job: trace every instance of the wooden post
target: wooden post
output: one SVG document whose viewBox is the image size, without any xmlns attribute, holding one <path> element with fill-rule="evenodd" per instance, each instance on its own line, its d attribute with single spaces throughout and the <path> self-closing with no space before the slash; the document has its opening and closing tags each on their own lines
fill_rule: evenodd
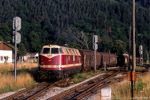
<svg viewBox="0 0 150 100">
<path fill-rule="evenodd" d="M 149 62 L 150 58 L 150 0 L 148 1 L 149 5 L 149 49 L 148 53 L 149 51 L 149 55 L 148 62 L 150 68 L 150 60 Z"/>
<path fill-rule="evenodd" d="M 135 43 L 135 0 L 133 0 L 133 71 L 135 71 L 136 67 L 136 55 L 135 52 L 136 54 Z"/>
<path fill-rule="evenodd" d="M 135 42 L 135 0 L 133 0 L 132 7 L 133 7 L 132 12 L 132 16 L 133 20 L 132 18 L 133 26 L 133 59 L 132 57 L 133 64 L 131 74 L 131 100 L 132 100 L 134 96 L 133 83 L 133 78 L 132 80 L 133 75 L 132 77 L 133 72 L 135 72 L 136 66 L 136 57 L 135 59 L 136 55 Z"/>
<path fill-rule="evenodd" d="M 128 66 L 128 70 L 130 70 L 130 66 L 131 64 L 130 60 L 131 50 L 131 24 L 129 27 L 129 53 Z"/>
</svg>

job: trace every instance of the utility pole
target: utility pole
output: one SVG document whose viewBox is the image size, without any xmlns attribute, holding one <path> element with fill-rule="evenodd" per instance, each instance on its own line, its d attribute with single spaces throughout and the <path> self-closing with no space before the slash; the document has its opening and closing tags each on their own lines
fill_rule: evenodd
<svg viewBox="0 0 150 100">
<path fill-rule="evenodd" d="M 133 65 L 132 63 L 131 76 L 130 75 L 131 80 L 131 100 L 132 100 L 134 96 L 133 83 L 134 80 L 133 79 L 134 75 L 133 74 L 135 73 L 136 63 L 136 58 L 135 58 L 136 56 L 135 52 L 136 54 L 135 43 L 135 0 L 133 0 L 132 7 L 132 17 L 133 31 L 133 52 L 132 61 Z"/>
<path fill-rule="evenodd" d="M 129 61 L 128 70 L 130 70 L 130 66 L 131 64 L 130 60 L 131 50 L 131 24 L 129 27 L 129 59 L 128 63 Z"/>
<path fill-rule="evenodd" d="M 150 68 L 150 60 L 149 62 L 150 58 L 150 0 L 149 0 L 148 5 L 149 3 L 149 18 L 148 16 L 149 22 L 149 48 L 148 46 L 149 50 L 149 52 L 148 50 L 149 54 L 148 63 Z"/>
<path fill-rule="evenodd" d="M 133 70 L 135 73 L 136 65 L 136 55 L 135 52 L 136 54 L 135 43 L 135 0 L 133 0 Z"/>
</svg>

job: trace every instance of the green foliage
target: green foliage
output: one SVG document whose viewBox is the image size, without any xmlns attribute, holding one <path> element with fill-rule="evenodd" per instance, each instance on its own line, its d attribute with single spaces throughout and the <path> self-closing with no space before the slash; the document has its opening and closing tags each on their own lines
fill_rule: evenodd
<svg viewBox="0 0 150 100">
<path fill-rule="evenodd" d="M 30 40 L 28 41 L 31 41 L 29 44 L 31 48 L 32 53 L 34 51 L 39 51 L 41 49 L 40 44 L 41 44 L 40 41 L 40 37 L 37 33 L 37 32 L 32 31 L 29 35 L 28 39 Z"/>
<path fill-rule="evenodd" d="M 25 47 L 24 44 L 20 43 L 19 48 L 19 52 L 17 53 L 21 56 L 25 55 L 27 52 Z"/>
<path fill-rule="evenodd" d="M 93 72 L 88 72 L 90 73 L 80 73 L 75 76 L 72 80 L 74 83 L 77 83 L 82 81 L 95 75 Z"/>
<path fill-rule="evenodd" d="M 7 24 L 1 24 L 0 22 L 0 40 L 4 40 L 5 42 L 10 41 L 11 41 L 11 30 Z"/>
<path fill-rule="evenodd" d="M 102 42 L 99 43 L 99 51 L 104 52 L 110 52 L 113 45 L 113 43 L 110 37 L 105 36 L 102 38 Z"/>
<path fill-rule="evenodd" d="M 93 34 L 97 34 L 101 38 L 102 42 L 99 45 L 99 51 L 109 52 L 115 52 L 120 53 L 124 51 L 128 51 L 126 48 L 122 51 L 115 49 L 111 50 L 116 44 L 113 42 L 116 40 L 122 40 L 126 44 L 128 44 L 128 38 L 129 26 L 132 22 L 132 9 L 131 0 L 43 0 L 45 1 L 37 0 L 21 0 L 17 1 L 5 0 L 0 0 L 0 15 L 1 13 L 0 22 L 0 41 L 4 41 L 6 42 L 12 40 L 12 19 L 16 16 L 20 16 L 22 20 L 22 28 L 20 32 L 22 36 L 21 44 L 19 46 L 20 55 L 24 55 L 26 51 L 27 52 L 39 52 L 42 46 L 46 44 L 54 44 L 63 45 L 67 43 L 70 47 L 81 48 L 86 48 L 84 45 L 80 45 L 73 37 L 78 33 L 83 31 L 88 40 L 87 41 L 88 46 L 92 51 L 92 38 Z M 144 45 L 144 50 L 146 50 L 148 45 L 148 19 L 147 12 L 148 14 L 147 4 L 148 0 L 136 0 L 136 28 L 137 26 L 136 33 L 138 34 L 142 34 L 142 36 L 136 38 L 140 39 L 140 44 Z M 111 32 L 109 32 L 109 28 L 111 28 Z"/>
<path fill-rule="evenodd" d="M 0 37 L 0 41 L 4 41 L 3 37 L 1 35 Z"/>
<path fill-rule="evenodd" d="M 113 45 L 112 50 L 113 53 L 119 54 L 123 54 L 125 51 L 126 46 L 124 42 L 120 40 L 116 40 Z"/>
<path fill-rule="evenodd" d="M 146 86 L 146 83 L 145 83 L 139 78 L 136 83 L 135 86 L 135 90 L 136 88 L 137 92 L 143 91 Z"/>
<path fill-rule="evenodd" d="M 25 66 L 21 68 L 20 71 L 21 74 L 26 75 L 27 74 L 29 70 L 26 68 L 25 67 Z"/>
<path fill-rule="evenodd" d="M 11 91 L 17 90 L 14 85 L 14 89 L 11 89 L 13 88 L 9 85 L 4 86 L 6 87 L 0 89 L 0 94 Z"/>
</svg>

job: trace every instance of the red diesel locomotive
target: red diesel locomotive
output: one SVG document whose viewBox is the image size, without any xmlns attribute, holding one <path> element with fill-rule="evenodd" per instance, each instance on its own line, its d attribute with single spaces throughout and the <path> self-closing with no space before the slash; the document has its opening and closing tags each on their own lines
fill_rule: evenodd
<svg viewBox="0 0 150 100">
<path fill-rule="evenodd" d="M 42 51 L 39 57 L 39 64 L 38 79 L 46 79 L 44 78 L 53 79 L 61 79 L 77 73 L 80 71 L 88 71 L 94 69 L 94 51 L 85 50 L 81 49 L 76 49 L 62 46 L 54 45 L 45 45 L 47 46 L 43 46 Z M 103 66 L 116 66 L 117 64 L 117 58 L 118 56 L 114 54 L 108 53 L 96 52 L 96 59 L 97 57 L 96 66 L 97 68 L 101 68 Z"/>
<path fill-rule="evenodd" d="M 51 78 L 53 77 L 58 79 L 66 77 L 68 77 L 68 75 L 76 73 L 81 70 L 81 57 L 80 53 L 78 49 L 71 48 L 55 45 L 45 45 L 47 46 L 43 46 L 42 51 L 39 57 L 39 73 L 38 73 L 40 78 L 42 77 Z"/>
</svg>

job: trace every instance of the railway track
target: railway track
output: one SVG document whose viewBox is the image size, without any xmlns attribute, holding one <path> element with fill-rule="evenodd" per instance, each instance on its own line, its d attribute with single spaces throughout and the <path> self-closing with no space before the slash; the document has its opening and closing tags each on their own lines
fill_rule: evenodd
<svg viewBox="0 0 150 100">
<path fill-rule="evenodd" d="M 3 99 L 1 100 L 33 100 L 45 93 L 46 91 L 55 86 L 63 86 L 67 84 L 66 81 L 66 79 L 62 80 L 52 83 L 48 82 L 43 82 L 36 85 L 34 85 L 30 87 L 20 91 L 10 96 Z"/>
<path fill-rule="evenodd" d="M 68 90 L 66 90 L 66 91 L 49 98 L 48 100 L 79 100 L 86 97 L 87 96 L 103 88 L 108 86 L 109 85 L 113 84 L 115 82 L 122 81 L 126 76 L 115 76 L 119 74 L 120 73 L 124 73 L 124 75 L 126 74 L 126 73 L 118 71 L 118 69 L 115 69 L 115 70 L 108 72 L 104 74 L 93 79 L 83 83 Z M 3 99 L 1 100 L 32 100 L 43 95 L 51 88 L 57 86 L 61 87 L 63 86 L 67 86 L 68 84 L 69 83 L 65 81 L 69 79 L 63 79 L 65 80 L 61 80 L 54 83 L 44 82 L 38 84 L 25 89 L 18 92 L 10 96 Z M 140 71 L 136 74 L 141 74 L 141 70 L 138 70 Z M 143 73 L 143 70 L 142 71 Z"/>
<path fill-rule="evenodd" d="M 124 77 L 123 76 L 121 77 L 115 77 L 116 75 L 120 73 L 120 71 L 116 71 L 118 72 L 108 73 L 106 74 L 93 79 L 84 83 L 74 87 L 66 91 L 56 95 L 48 99 L 49 100 L 80 100 L 85 97 L 88 96 L 88 95 L 93 93 L 100 89 L 105 87 L 109 85 L 114 83 L 115 82 L 121 81 Z"/>
</svg>

